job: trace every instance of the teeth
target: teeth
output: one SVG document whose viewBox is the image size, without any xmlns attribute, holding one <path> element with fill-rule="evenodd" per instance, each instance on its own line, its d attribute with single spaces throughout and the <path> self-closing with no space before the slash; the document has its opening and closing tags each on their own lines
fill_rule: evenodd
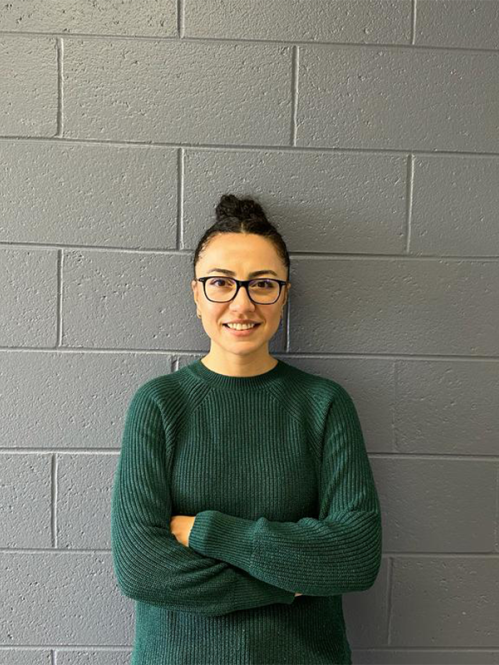
<svg viewBox="0 0 499 665">
<path fill-rule="evenodd" d="M 236 330 L 242 330 L 251 328 L 255 326 L 257 324 L 249 324 L 251 325 L 245 324 L 225 324 L 229 327 Z"/>
</svg>

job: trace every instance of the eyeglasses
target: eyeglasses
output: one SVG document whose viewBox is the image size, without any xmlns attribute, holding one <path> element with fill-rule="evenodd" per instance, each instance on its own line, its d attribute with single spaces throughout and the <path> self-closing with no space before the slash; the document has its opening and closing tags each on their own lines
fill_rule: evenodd
<svg viewBox="0 0 499 665">
<path fill-rule="evenodd" d="M 262 278 L 249 280 L 238 280 L 234 278 L 207 276 L 195 279 L 203 283 L 204 293 L 207 299 L 213 302 L 228 302 L 235 298 L 241 286 L 244 286 L 250 299 L 256 304 L 273 304 L 279 299 L 282 289 L 288 282 L 284 280 L 266 278 Z"/>
</svg>

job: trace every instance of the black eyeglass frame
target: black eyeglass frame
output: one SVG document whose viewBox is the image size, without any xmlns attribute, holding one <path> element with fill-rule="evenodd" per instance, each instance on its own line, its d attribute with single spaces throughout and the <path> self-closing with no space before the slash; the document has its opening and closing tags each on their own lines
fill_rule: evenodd
<svg viewBox="0 0 499 665">
<path fill-rule="evenodd" d="M 237 295 L 241 286 L 245 287 L 249 298 L 254 304 L 263 305 L 268 305 L 275 304 L 280 298 L 283 287 L 288 284 L 288 280 L 283 280 L 265 277 L 255 278 L 248 280 L 239 280 L 232 277 L 211 275 L 199 278 L 195 278 L 195 280 L 203 283 L 204 296 L 211 302 L 213 302 L 221 304 L 230 302 L 237 297 Z M 209 279 L 216 279 L 217 277 L 221 279 L 229 279 L 236 282 L 236 291 L 231 299 L 224 301 L 216 301 L 209 298 L 206 293 L 206 281 Z M 279 293 L 275 300 L 269 303 L 261 303 L 254 300 L 249 291 L 249 283 L 257 281 L 264 281 L 262 280 L 277 282 L 279 285 Z"/>
</svg>

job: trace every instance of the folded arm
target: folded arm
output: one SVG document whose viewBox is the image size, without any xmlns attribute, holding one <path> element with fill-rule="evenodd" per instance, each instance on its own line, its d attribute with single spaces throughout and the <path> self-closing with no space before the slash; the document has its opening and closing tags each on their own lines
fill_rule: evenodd
<svg viewBox="0 0 499 665">
<path fill-rule="evenodd" d="M 341 385 L 336 384 L 336 393 L 329 408 L 324 433 L 320 485 L 320 518 L 305 517 L 295 522 L 270 521 L 264 517 L 254 520 L 240 518 L 214 510 L 206 510 L 197 514 L 189 538 L 190 547 L 201 553 L 237 566 L 263 581 L 290 591 L 298 590 L 306 595 L 327 596 L 365 590 L 373 585 L 380 568 L 382 540 L 380 505 L 356 409 L 350 396 Z"/>
<path fill-rule="evenodd" d="M 227 562 L 199 553 L 177 541 L 170 529 L 171 503 L 167 474 L 169 447 L 159 408 L 150 392 L 139 388 L 132 400 L 127 411 L 120 455 L 113 480 L 111 515 L 111 537 L 114 572 L 121 592 L 131 598 L 170 609 L 213 616 L 226 614 L 237 610 L 260 607 L 274 603 L 291 604 L 294 600 L 294 593 L 256 578 Z"/>
</svg>

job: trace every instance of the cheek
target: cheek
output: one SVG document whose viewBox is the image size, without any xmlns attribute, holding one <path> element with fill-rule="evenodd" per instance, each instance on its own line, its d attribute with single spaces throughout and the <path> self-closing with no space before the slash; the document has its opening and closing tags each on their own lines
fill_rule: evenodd
<svg viewBox="0 0 499 665">
<path fill-rule="evenodd" d="M 213 330 L 221 330 L 222 326 L 220 322 L 224 320 L 224 312 L 216 307 L 210 307 L 205 309 L 205 313 L 206 321 L 207 325 Z"/>
<path fill-rule="evenodd" d="M 272 312 L 272 313 L 266 316 L 266 326 L 268 329 L 272 329 L 274 331 L 278 329 L 279 327 L 280 321 L 280 317 L 279 312 Z"/>
</svg>

